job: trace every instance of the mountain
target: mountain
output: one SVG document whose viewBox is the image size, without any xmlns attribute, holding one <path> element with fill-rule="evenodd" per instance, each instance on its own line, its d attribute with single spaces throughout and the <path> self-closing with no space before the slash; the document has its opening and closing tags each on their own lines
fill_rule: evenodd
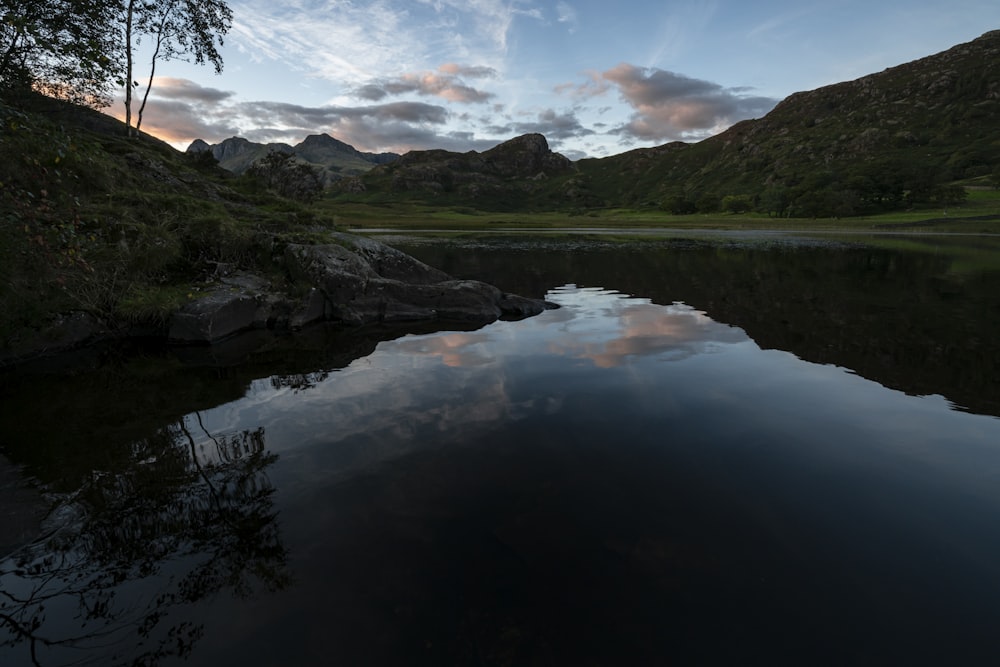
<svg viewBox="0 0 1000 667">
<path fill-rule="evenodd" d="M 931 199 L 942 184 L 989 175 L 1000 162 L 1000 31 L 991 31 L 973 41 L 934 55 L 854 80 L 790 95 L 762 119 L 742 121 L 724 132 L 696 144 L 677 143 L 579 163 L 580 173 L 598 201 L 637 205 L 680 197 L 695 205 L 703 197 L 747 196 L 766 200 L 771 195 L 780 200 L 769 205 L 804 208 L 811 202 L 860 210 L 904 204 L 920 195 Z"/>
<path fill-rule="evenodd" d="M 973 41 L 934 55 L 851 81 L 790 95 L 763 118 L 743 121 L 720 134 L 696 143 L 675 142 L 600 159 L 586 159 L 573 163 L 553 157 L 545 167 L 528 162 L 522 170 L 496 170 L 492 152 L 506 153 L 505 144 L 485 153 L 411 152 L 396 162 L 343 185 L 348 197 L 421 200 L 494 209 L 573 210 L 606 207 L 659 207 L 678 213 L 742 209 L 805 217 L 850 215 L 922 205 L 940 205 L 965 196 L 953 183 L 988 176 L 1000 167 L 1000 31 L 992 30 Z M 514 139 L 545 155 L 544 136 Z"/>
<path fill-rule="evenodd" d="M 222 167 L 235 173 L 242 173 L 257 161 L 273 151 L 293 154 L 297 160 L 319 168 L 325 181 L 329 183 L 346 176 L 355 176 L 366 172 L 377 165 L 390 162 L 399 157 L 393 153 L 365 153 L 326 134 L 309 135 L 303 142 L 293 146 L 282 143 L 256 143 L 240 137 L 233 137 L 213 146 L 198 138 L 186 150 L 190 153 L 210 151 Z"/>
<path fill-rule="evenodd" d="M 343 191 L 354 193 L 372 192 L 398 196 L 403 199 L 416 198 L 441 198 L 466 202 L 482 208 L 505 208 L 536 196 L 548 179 L 573 173 L 574 167 L 568 158 L 551 150 L 544 136 L 540 134 L 527 134 L 510 140 L 482 153 L 475 151 L 457 153 L 441 150 L 411 151 L 392 162 L 374 169 L 360 179 L 346 179 L 339 184 Z"/>
</svg>

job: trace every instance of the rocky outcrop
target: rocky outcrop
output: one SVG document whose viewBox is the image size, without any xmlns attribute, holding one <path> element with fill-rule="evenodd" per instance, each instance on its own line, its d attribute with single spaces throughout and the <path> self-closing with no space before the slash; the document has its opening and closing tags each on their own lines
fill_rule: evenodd
<svg viewBox="0 0 1000 667">
<path fill-rule="evenodd" d="M 544 135 L 535 133 L 517 137 L 501 144 L 481 154 L 487 171 L 506 178 L 517 177 L 536 179 L 542 174 L 549 175 L 563 173 L 572 169 L 572 162 L 563 155 L 551 151 Z"/>
<path fill-rule="evenodd" d="M 240 273 L 235 276 L 222 279 L 221 284 L 204 292 L 173 314 L 170 320 L 167 336 L 170 341 L 183 343 L 216 341 L 256 326 L 266 325 L 267 315 L 261 313 L 261 307 L 274 301 L 268 298 L 270 283 L 253 275 Z"/>
<path fill-rule="evenodd" d="M 516 199 L 535 193 L 546 178 L 573 172 L 573 163 L 564 156 L 551 150 L 544 136 L 540 134 L 528 134 L 510 140 L 482 153 L 474 151 L 459 153 L 441 150 L 411 151 L 392 163 L 378 167 L 361 178 L 363 182 L 360 189 L 356 183 L 343 183 L 340 190 L 353 192 L 366 191 L 423 192 L 437 195 L 449 193 L 482 204 L 491 198 Z"/>
<path fill-rule="evenodd" d="M 351 326 L 432 320 L 484 324 L 500 319 L 520 319 L 538 314 L 552 305 L 542 301 L 505 293 L 493 286 L 479 281 L 458 280 L 378 241 L 348 234 L 331 234 L 331 243 L 320 245 L 291 244 L 286 247 L 284 258 L 288 272 L 297 286 L 309 286 L 304 296 L 295 298 L 276 292 L 266 280 L 243 272 L 223 279 L 217 285 L 204 291 L 171 316 L 167 338 L 175 343 L 211 343 L 253 328 L 297 329 L 309 324 L 325 321 Z"/>
<path fill-rule="evenodd" d="M 485 325 L 499 319 L 517 320 L 536 315 L 556 305 L 507 293 L 489 284 L 472 280 L 459 280 L 379 241 L 344 233 L 331 233 L 329 243 L 319 245 L 291 244 L 285 247 L 284 260 L 292 284 L 279 286 L 256 274 L 239 271 L 217 278 L 213 284 L 190 294 L 189 300 L 169 317 L 163 329 L 110 327 L 91 314 L 80 311 L 62 314 L 45 327 L 5 341 L 0 350 L 0 368 L 113 339 L 131 336 L 162 336 L 173 344 L 211 344 L 254 329 L 297 330 L 315 323 L 328 322 L 353 327 L 362 325 L 428 322 L 451 322 L 464 327 Z"/>
<path fill-rule="evenodd" d="M 477 281 L 455 279 L 377 241 L 348 235 L 337 235 L 342 245 L 288 245 L 285 260 L 291 274 L 299 280 L 313 284 L 324 295 L 326 319 L 352 325 L 423 320 L 440 320 L 488 323 L 500 318 L 518 319 L 540 313 L 548 306 L 544 302 L 507 294 L 491 285 Z"/>
</svg>

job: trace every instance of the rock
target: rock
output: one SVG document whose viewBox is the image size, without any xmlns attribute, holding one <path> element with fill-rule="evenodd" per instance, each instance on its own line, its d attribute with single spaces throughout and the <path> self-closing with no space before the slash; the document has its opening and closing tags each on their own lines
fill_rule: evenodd
<svg viewBox="0 0 1000 667">
<path fill-rule="evenodd" d="M 314 323 L 329 321 L 351 326 L 378 323 L 445 321 L 481 326 L 499 319 L 519 319 L 538 314 L 553 304 L 504 293 L 493 285 L 473 280 L 459 280 L 379 241 L 337 232 L 330 237 L 337 242 L 323 245 L 288 244 L 285 249 L 285 266 L 294 283 L 308 287 L 303 296 L 291 297 L 260 276 L 239 270 L 227 275 L 228 267 L 219 266 L 214 284 L 172 314 L 165 329 L 168 342 L 182 344 L 213 344 L 250 329 L 300 329 Z M 22 340 L 6 341 L 0 352 L 0 365 L 20 362 L 54 352 L 68 350 L 112 335 L 94 317 L 82 312 L 63 314 L 44 330 Z M 118 335 L 163 335 L 162 327 L 155 330 L 121 330 Z"/>
<path fill-rule="evenodd" d="M 343 233 L 335 233 L 332 237 L 364 259 L 375 273 L 384 278 L 419 284 L 430 284 L 450 280 L 451 276 L 414 258 L 409 255 L 378 241 L 365 237 Z"/>
<path fill-rule="evenodd" d="M 312 288 L 301 303 L 299 309 L 292 314 L 288 324 L 289 328 L 298 330 L 307 325 L 322 321 L 326 318 L 326 299 L 324 293 L 320 290 L 316 288 Z"/>
<path fill-rule="evenodd" d="M 225 287 L 221 287 L 207 293 L 184 306 L 171 317 L 168 332 L 168 340 L 172 342 L 189 343 L 214 342 L 244 330 L 252 328 L 257 320 L 258 301 L 255 297 L 245 292 Z"/>
<path fill-rule="evenodd" d="M 513 320 L 523 319 L 537 315 L 547 309 L 556 308 L 554 304 L 513 294 L 503 294 L 498 304 L 504 319 Z"/>
<path fill-rule="evenodd" d="M 510 140 L 482 153 L 474 151 L 459 154 L 442 150 L 411 151 L 390 164 L 377 167 L 362 178 L 362 183 L 368 191 L 387 187 L 393 191 L 423 191 L 437 194 L 447 192 L 475 199 L 486 196 L 507 196 L 521 198 L 538 190 L 545 179 L 575 171 L 573 163 L 563 155 L 552 152 L 544 136 L 540 134 L 528 134 Z"/>
<path fill-rule="evenodd" d="M 325 317 L 350 325 L 425 320 L 446 320 L 485 323 L 504 317 L 515 319 L 539 313 L 547 307 L 544 302 L 505 294 L 494 286 L 478 281 L 453 279 L 448 275 L 378 241 L 346 234 L 338 234 L 335 238 L 346 245 L 289 245 L 286 249 L 286 263 L 293 277 L 314 284 L 326 296 Z"/>
</svg>

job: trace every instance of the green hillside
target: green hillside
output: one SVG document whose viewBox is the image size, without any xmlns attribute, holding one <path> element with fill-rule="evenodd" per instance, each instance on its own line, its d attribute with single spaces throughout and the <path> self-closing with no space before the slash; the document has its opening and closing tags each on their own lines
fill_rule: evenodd
<svg viewBox="0 0 1000 667">
<path fill-rule="evenodd" d="M 812 217 L 842 217 L 921 207 L 946 207 L 961 203 L 967 194 L 961 185 L 991 185 L 1000 175 L 1000 33 L 992 31 L 967 44 L 863 78 L 789 96 L 764 118 L 744 121 L 718 135 L 695 144 L 677 142 L 599 159 L 582 159 L 570 169 L 527 169 L 500 174 L 490 168 L 489 152 L 460 154 L 437 151 L 412 152 L 395 164 L 379 167 L 361 178 L 362 188 L 355 184 L 344 200 L 381 202 L 404 201 L 508 211 L 582 211 L 605 208 L 654 208 L 676 213 L 757 211 L 777 216 Z"/>
<path fill-rule="evenodd" d="M 111 328 L 140 330 L 157 325 L 216 275 L 248 268 L 281 282 L 285 279 L 280 259 L 284 243 L 319 238 L 333 223 L 304 204 L 277 196 L 251 178 L 232 175 L 205 153 L 183 153 L 146 134 L 129 140 L 123 123 L 94 110 L 38 95 L 8 96 L 0 101 L 0 235 L 0 350 L 38 334 L 69 312 L 89 314 Z"/>
</svg>

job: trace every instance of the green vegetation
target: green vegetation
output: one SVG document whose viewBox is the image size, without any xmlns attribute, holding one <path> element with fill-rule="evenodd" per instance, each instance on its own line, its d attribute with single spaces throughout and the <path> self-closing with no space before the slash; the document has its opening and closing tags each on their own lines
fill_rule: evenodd
<svg viewBox="0 0 1000 667">
<path fill-rule="evenodd" d="M 967 207 L 970 188 L 1000 188 L 1000 69 L 995 66 L 1000 43 L 1000 31 L 991 32 L 968 44 L 864 78 L 791 95 L 763 118 L 740 122 L 723 133 L 693 144 L 678 142 L 563 166 L 538 135 L 525 135 L 483 153 L 412 152 L 359 178 L 362 185 L 336 195 L 340 204 L 381 206 L 417 203 L 429 209 L 473 209 L 509 213 L 560 212 L 567 215 L 605 215 L 607 211 L 623 209 L 693 218 L 756 215 L 770 218 L 843 219 L 907 212 L 923 220 Z"/>
<path fill-rule="evenodd" d="M 335 198 L 322 199 L 315 204 L 315 209 L 335 217 L 340 225 L 359 229 L 382 228 L 486 231 L 491 230 L 588 228 L 718 230 L 779 230 L 801 232 L 833 232 L 837 231 L 923 233 L 1000 234 L 1000 192 L 970 189 L 968 198 L 962 206 L 945 209 L 923 209 L 844 218 L 778 218 L 762 213 L 715 213 L 678 215 L 656 209 L 609 208 L 592 210 L 585 213 L 551 211 L 535 212 L 501 212 L 477 211 L 461 206 L 435 206 L 418 203 L 383 204 L 347 203 Z"/>
<path fill-rule="evenodd" d="M 112 326 L 157 325 L 215 275 L 246 268 L 284 281 L 280 258 L 282 246 L 289 241 L 317 240 L 334 227 L 333 218 L 301 202 L 284 198 L 250 177 L 235 177 L 201 155 L 187 155 L 145 135 L 128 140 L 121 123 L 96 111 L 37 95 L 26 95 L 0 104 L 0 179 L 0 340 L 41 326 L 62 311 L 85 310 Z"/>
<path fill-rule="evenodd" d="M 88 72 L 82 60 L 62 71 L 62 51 L 45 55 L 39 50 L 84 29 L 74 19 L 31 15 L 22 22 L 11 19 L 2 30 L 23 65 L 0 71 L 0 261 L 0 341 L 30 336 L 69 311 L 86 311 L 110 327 L 161 327 L 170 313 L 230 271 L 250 270 L 295 293 L 283 269 L 283 248 L 289 242 L 322 243 L 335 227 L 447 230 L 451 233 L 600 230 L 603 238 L 625 238 L 638 229 L 646 239 L 657 230 L 779 230 L 821 234 L 863 234 L 877 244 L 898 244 L 900 234 L 1000 234 L 1000 132 L 994 91 L 1000 89 L 1000 73 L 987 56 L 1000 46 L 1000 32 L 989 33 L 971 44 L 860 80 L 791 96 L 763 120 L 742 122 L 721 135 L 692 145 L 677 143 L 574 164 L 550 151 L 542 135 L 525 135 L 481 154 L 428 151 L 409 154 L 324 192 L 325 175 L 278 151 L 240 177 L 219 167 L 209 151 L 182 153 L 144 134 L 129 139 L 124 124 L 90 109 L 30 91 L 40 73 L 68 78 Z M 981 240 L 953 246 L 955 274 L 990 266 Z M 354 149 L 318 134 L 301 145 L 313 157 Z"/>
</svg>

